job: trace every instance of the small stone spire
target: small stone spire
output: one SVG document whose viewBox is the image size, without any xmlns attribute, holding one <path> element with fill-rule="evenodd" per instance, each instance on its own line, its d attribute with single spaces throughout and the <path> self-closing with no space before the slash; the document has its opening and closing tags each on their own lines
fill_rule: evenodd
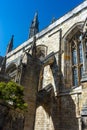
<svg viewBox="0 0 87 130">
<path fill-rule="evenodd" d="M 39 32 L 39 24 L 38 17 L 38 13 L 36 12 L 33 20 L 32 21 L 30 28 L 29 38 L 30 38 Z"/>
<path fill-rule="evenodd" d="M 11 39 L 8 45 L 6 53 L 7 54 L 12 51 L 13 47 L 13 41 L 14 35 L 12 35 Z"/>
</svg>

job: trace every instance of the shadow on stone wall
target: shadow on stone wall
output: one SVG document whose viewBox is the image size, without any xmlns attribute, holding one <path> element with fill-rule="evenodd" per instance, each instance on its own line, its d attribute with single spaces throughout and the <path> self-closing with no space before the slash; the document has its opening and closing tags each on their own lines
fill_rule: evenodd
<svg viewBox="0 0 87 130">
<path fill-rule="evenodd" d="M 54 56 L 54 60 L 53 64 L 50 65 L 50 66 L 54 80 L 54 84 L 55 84 L 56 91 L 59 91 L 60 88 L 59 87 L 60 80 L 59 69 L 57 62 L 55 57 Z"/>
<path fill-rule="evenodd" d="M 44 100 L 48 102 L 44 102 L 40 103 L 38 107 L 41 106 L 42 106 L 45 112 L 48 116 L 48 118 L 46 122 L 48 121 L 50 123 L 47 124 L 43 122 L 41 123 L 43 124 L 40 124 L 42 128 L 42 130 L 45 130 L 44 129 L 44 123 L 45 125 L 45 129 L 49 130 L 53 129 L 51 130 L 79 130 L 79 125 L 78 120 L 76 116 L 76 108 L 75 104 L 70 95 L 61 96 L 56 98 L 55 97 L 54 95 L 51 95 L 51 97 L 49 97 L 49 99 Z M 36 117 L 37 115 L 37 119 L 40 118 L 40 113 L 42 116 L 42 112 L 43 111 L 39 112 L 39 116 L 39 118 L 37 114 Z M 37 126 L 39 127 L 35 127 L 39 130 L 41 130 L 40 126 Z M 51 117 L 52 121 L 52 122 L 49 121 L 48 120 L 50 120 Z M 51 127 L 52 125 L 53 127 L 53 128 Z M 47 117 L 42 117 L 45 118 Z M 36 129 L 34 129 L 36 130 L 38 130 Z M 53 124 L 50 124 L 51 123 Z"/>
<path fill-rule="evenodd" d="M 58 107 L 59 111 L 58 109 L 59 117 L 59 129 L 62 130 L 79 130 L 79 122 L 77 117 L 76 116 L 76 106 L 71 96 L 69 95 L 64 95 L 66 96 L 62 96 L 58 98 Z"/>
</svg>

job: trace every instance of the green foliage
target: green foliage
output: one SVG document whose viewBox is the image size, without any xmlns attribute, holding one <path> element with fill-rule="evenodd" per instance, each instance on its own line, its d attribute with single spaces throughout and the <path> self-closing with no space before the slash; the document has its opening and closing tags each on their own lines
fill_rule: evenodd
<svg viewBox="0 0 87 130">
<path fill-rule="evenodd" d="M 11 81 L 7 83 L 3 82 L 0 82 L 0 99 L 1 99 L 8 104 L 12 105 L 14 108 L 18 108 L 23 110 L 27 108 L 27 102 L 26 104 L 24 100 L 23 97 L 24 99 L 24 94 L 23 93 L 24 89 L 23 86 L 20 85 L 12 81 Z"/>
</svg>

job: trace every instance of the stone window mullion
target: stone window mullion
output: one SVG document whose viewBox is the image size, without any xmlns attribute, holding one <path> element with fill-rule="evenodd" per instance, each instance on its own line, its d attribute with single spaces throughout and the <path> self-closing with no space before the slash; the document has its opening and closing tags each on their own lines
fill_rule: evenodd
<svg viewBox="0 0 87 130">
<path fill-rule="evenodd" d="M 78 79 L 78 85 L 80 85 L 80 66 L 79 65 L 80 61 L 79 57 L 80 57 L 79 49 L 79 45 L 78 40 L 76 45 L 77 55 L 77 67 Z"/>
<path fill-rule="evenodd" d="M 70 41 L 70 51 L 71 53 L 70 54 L 71 64 L 72 66 L 72 45 Z M 71 87 L 73 84 L 73 76 L 72 75 L 74 74 L 71 74 L 71 79 L 72 83 L 71 81 Z M 71 71 L 72 73 L 72 69 L 73 69 L 71 66 Z"/>
</svg>

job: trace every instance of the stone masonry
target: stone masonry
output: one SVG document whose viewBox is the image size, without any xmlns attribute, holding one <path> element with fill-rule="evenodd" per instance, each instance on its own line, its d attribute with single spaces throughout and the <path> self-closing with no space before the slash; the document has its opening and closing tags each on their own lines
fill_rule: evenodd
<svg viewBox="0 0 87 130">
<path fill-rule="evenodd" d="M 26 114 L 25 121 L 24 130 L 87 130 L 87 34 L 87 0 L 86 0 L 74 9 L 59 19 L 55 21 L 46 28 L 40 32 L 36 33 L 30 38 L 18 47 L 6 55 L 6 73 L 14 80 L 24 86 L 24 91 L 25 99 L 28 104 L 28 111 Z M 83 61 L 80 60 L 82 56 Z M 75 62 L 77 64 L 72 64 Z M 36 27 L 35 25 L 35 29 L 37 29 Z"/>
</svg>

